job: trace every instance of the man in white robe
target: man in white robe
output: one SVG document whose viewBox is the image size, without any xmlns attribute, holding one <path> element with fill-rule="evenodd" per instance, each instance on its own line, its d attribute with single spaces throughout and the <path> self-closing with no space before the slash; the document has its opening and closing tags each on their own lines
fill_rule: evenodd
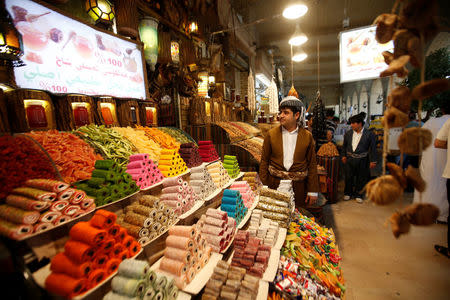
<svg viewBox="0 0 450 300">
<path fill-rule="evenodd" d="M 427 185 L 426 189 L 422 194 L 422 202 L 429 203 L 436 205 L 439 209 L 441 211 L 437 221 L 447 222 L 449 212 L 449 208 L 446 191 L 446 178 L 442 177 L 443 172 L 446 165 L 447 157 L 447 149 L 441 149 L 430 146 L 422 153 L 422 157 L 420 165 L 420 172 Z M 442 107 L 441 110 L 443 114 L 441 117 L 429 119 L 423 126 L 422 128 L 429 129 L 433 135 L 433 141 L 435 140 L 438 132 L 449 118 L 450 120 L 450 104 L 449 107 Z M 414 202 L 419 203 L 419 193 L 416 189 L 414 192 Z"/>
</svg>

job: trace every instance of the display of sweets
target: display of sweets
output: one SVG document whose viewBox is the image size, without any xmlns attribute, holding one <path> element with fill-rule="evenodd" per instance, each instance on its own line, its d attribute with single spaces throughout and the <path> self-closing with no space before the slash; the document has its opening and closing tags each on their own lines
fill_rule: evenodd
<svg viewBox="0 0 450 300">
<path fill-rule="evenodd" d="M 291 200 L 290 195 L 282 192 L 267 188 L 262 188 L 260 191 L 260 195 L 258 204 L 256 208 L 262 211 L 263 217 L 270 219 L 277 222 L 281 227 L 286 228 L 288 227 L 290 217 L 291 209 Z"/>
<path fill-rule="evenodd" d="M 227 172 L 223 166 L 221 161 L 218 161 L 211 164 L 207 165 L 207 169 L 211 176 L 216 186 L 216 187 L 221 188 L 227 184 L 231 179 Z"/>
<path fill-rule="evenodd" d="M 226 212 L 217 209 L 209 208 L 204 216 L 203 214 L 201 218 L 197 223 L 197 228 L 201 231 L 202 235 L 206 240 L 208 244 L 214 252 L 220 253 L 227 249 L 235 234 L 236 230 L 236 222 L 234 218 L 228 216 Z"/>
<path fill-rule="evenodd" d="M 86 196 L 85 191 L 70 188 L 68 183 L 49 179 L 30 179 L 25 182 L 25 186 L 15 188 L 6 198 L 5 204 L 0 205 L 0 234 L 8 237 L 12 239 L 21 239 L 33 234 L 49 229 L 93 211 L 96 207 L 93 199 Z"/>
<path fill-rule="evenodd" d="M 187 284 L 193 281 L 195 277 L 209 261 L 212 249 L 207 244 L 206 240 L 200 232 L 193 226 L 174 226 L 169 229 L 169 234 L 165 241 L 166 247 L 164 251 L 164 255 L 159 264 L 159 270 L 168 273 L 175 277 L 175 284 L 179 289 L 183 289 Z"/>
<path fill-rule="evenodd" d="M 251 208 L 254 203 L 256 199 L 256 197 L 249 184 L 245 181 L 236 181 L 231 185 L 230 189 L 233 190 L 238 190 L 240 193 L 242 197 L 244 204 L 246 208 Z"/>
<path fill-rule="evenodd" d="M 174 177 L 180 175 L 188 170 L 186 164 L 180 156 L 177 149 L 162 149 L 160 158 L 158 162 L 158 167 L 162 174 L 166 177 Z"/>
<path fill-rule="evenodd" d="M 247 213 L 248 209 L 245 206 L 243 202 L 242 197 L 239 191 L 237 190 L 225 189 L 223 193 L 221 208 L 221 210 L 227 213 L 229 217 L 234 218 L 238 225 Z"/>
<path fill-rule="evenodd" d="M 135 201 L 124 209 L 124 214 L 120 216 L 117 221 L 120 225 L 127 229 L 128 233 L 132 236 L 136 238 L 141 245 L 146 245 L 155 238 L 168 230 L 166 229 L 177 221 L 176 215 L 173 209 L 160 202 L 159 198 L 155 196 L 138 194 L 135 199 Z"/>
<path fill-rule="evenodd" d="M 191 168 L 190 173 L 190 179 L 189 183 L 192 187 L 194 191 L 199 197 L 201 199 L 206 199 L 210 195 L 216 190 L 216 186 L 211 176 L 207 170 L 205 166 L 201 165 L 201 166 Z"/>
<path fill-rule="evenodd" d="M 180 145 L 179 153 L 182 158 L 186 164 L 189 168 L 200 166 L 202 163 L 202 159 L 199 153 L 197 145 L 195 143 L 189 142 L 191 143 L 185 143 Z"/>
<path fill-rule="evenodd" d="M 262 183 L 257 172 L 245 172 L 243 177 L 242 180 L 248 182 L 251 188 L 255 193 L 258 192 L 261 187 L 262 187 Z"/>
<path fill-rule="evenodd" d="M 245 300 L 256 300 L 259 288 L 259 278 L 248 274 L 246 269 L 230 265 L 224 261 L 219 261 L 217 265 L 214 269 L 214 272 L 207 283 L 201 299 L 204 300 L 230 299 Z"/>
<path fill-rule="evenodd" d="M 58 254 L 52 258 L 50 265 L 51 274 L 45 279 L 45 289 L 52 293 L 69 299 L 93 288 L 117 270 L 122 260 L 133 257 L 139 253 L 141 249 L 140 244 L 131 236 L 127 234 L 127 230 L 116 223 L 116 214 L 104 210 L 98 210 L 90 220 L 89 222 L 78 222 L 69 230 L 69 239 L 64 246 L 64 252 Z"/>
<path fill-rule="evenodd" d="M 294 208 L 295 206 L 295 195 L 293 190 L 292 181 L 293 180 L 280 180 L 280 183 L 278 188 L 276 190 L 290 195 L 291 202 L 290 203 L 291 207 Z"/>
<path fill-rule="evenodd" d="M 151 186 L 162 181 L 164 177 L 161 172 L 158 168 L 156 164 L 149 158 L 148 154 L 142 153 L 144 154 L 137 154 L 131 155 L 129 159 L 130 161 L 127 166 L 127 173 L 131 175 L 132 179 L 136 182 L 137 185 L 141 190 Z"/>
<path fill-rule="evenodd" d="M 213 143 L 212 142 L 208 140 L 209 141 L 200 141 L 198 142 L 199 148 L 199 150 L 198 150 L 203 162 L 211 162 L 219 159 L 219 157 Z"/>
<path fill-rule="evenodd" d="M 264 244 L 273 247 L 277 240 L 279 232 L 279 226 L 277 222 L 267 219 L 262 216 L 262 211 L 258 210 L 254 210 L 251 217 L 250 221 L 250 225 L 247 230 L 252 237 L 257 237 L 261 239 Z"/>
<path fill-rule="evenodd" d="M 160 203 L 161 203 L 173 209 L 176 215 L 180 215 L 190 210 L 195 203 L 198 199 L 198 197 L 192 188 L 187 181 L 185 181 L 180 177 L 175 177 L 173 178 L 166 178 L 163 182 L 163 186 L 162 193 L 160 197 Z"/>
<path fill-rule="evenodd" d="M 86 192 L 86 194 L 94 198 L 97 206 L 101 206 L 116 201 L 136 192 L 140 189 L 136 184 L 131 175 L 127 173 L 119 166 L 118 166 L 114 160 L 97 160 L 95 163 L 95 169 L 93 170 L 90 180 L 78 182 L 74 184 L 77 188 Z"/>
<path fill-rule="evenodd" d="M 345 283 L 340 265 L 341 258 L 335 241 L 335 237 L 332 229 L 325 228 L 316 223 L 313 218 L 309 218 L 295 211 L 293 219 L 289 226 L 284 244 L 281 250 L 281 255 L 278 267 L 277 275 L 274 282 L 277 289 L 293 296 L 309 297 L 308 299 L 339 299 L 343 297 L 346 289 Z M 318 260 L 320 263 L 320 267 L 316 267 Z"/>
<path fill-rule="evenodd" d="M 235 236 L 234 245 L 234 253 L 231 265 L 234 266 L 241 267 L 246 269 L 248 274 L 261 278 L 266 270 L 271 253 L 271 246 L 263 244 L 261 239 L 255 237 L 251 237 L 248 231 L 239 230 Z"/>
<path fill-rule="evenodd" d="M 149 265 L 146 261 L 127 259 L 121 262 L 119 266 L 117 275 L 112 279 L 111 286 L 112 290 L 103 297 L 103 300 L 139 299 L 163 299 L 174 300 L 177 298 L 179 291 L 175 285 L 173 279 L 170 279 L 163 275 L 157 274 L 151 270 Z"/>
<path fill-rule="evenodd" d="M 236 178 L 240 174 L 240 170 L 238 162 L 236 156 L 229 155 L 225 155 L 224 158 L 223 165 L 226 170 L 231 178 Z"/>
</svg>

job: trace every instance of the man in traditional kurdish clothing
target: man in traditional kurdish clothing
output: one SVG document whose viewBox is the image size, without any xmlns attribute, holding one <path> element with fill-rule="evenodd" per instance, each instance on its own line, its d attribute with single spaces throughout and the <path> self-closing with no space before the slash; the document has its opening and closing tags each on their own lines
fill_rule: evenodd
<svg viewBox="0 0 450 300">
<path fill-rule="evenodd" d="M 362 191 L 364 187 L 370 179 L 370 170 L 376 166 L 376 141 L 374 133 L 364 128 L 364 121 L 365 113 L 363 112 L 349 118 L 352 129 L 345 133 L 343 146 L 342 161 L 345 165 L 345 181 L 344 200 L 349 200 L 355 198 L 357 203 L 363 203 Z"/>
<path fill-rule="evenodd" d="M 305 208 L 313 204 L 317 201 L 319 187 L 316 162 L 315 145 L 312 135 L 303 125 L 303 118 L 305 110 L 303 103 L 296 97 L 292 96 L 288 96 L 283 99 L 279 105 L 280 111 L 280 121 L 281 125 L 270 130 L 264 140 L 262 155 L 259 174 L 263 183 L 273 189 L 277 189 L 281 179 L 292 180 L 296 206 Z"/>
</svg>

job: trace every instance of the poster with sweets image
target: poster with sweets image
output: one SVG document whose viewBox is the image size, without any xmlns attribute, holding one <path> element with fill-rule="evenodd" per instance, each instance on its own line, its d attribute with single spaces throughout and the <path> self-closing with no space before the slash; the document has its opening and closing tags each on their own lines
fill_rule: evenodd
<svg viewBox="0 0 450 300">
<path fill-rule="evenodd" d="M 393 42 L 391 41 L 385 44 L 379 44 L 375 38 L 376 26 L 369 26 L 341 32 L 339 35 L 340 41 L 340 83 L 376 78 L 379 77 L 380 72 L 381 72 L 387 68 L 382 55 L 383 50 L 393 52 Z"/>
<path fill-rule="evenodd" d="M 22 58 L 26 66 L 14 68 L 16 84 L 22 88 L 45 90 L 54 93 L 77 93 L 89 95 L 107 95 L 122 98 L 146 99 L 146 93 L 142 54 L 139 46 L 135 43 L 95 29 L 83 23 L 68 17 L 30 0 L 5 0 L 6 8 L 12 17 L 15 26 L 22 36 L 24 47 L 24 54 Z"/>
</svg>

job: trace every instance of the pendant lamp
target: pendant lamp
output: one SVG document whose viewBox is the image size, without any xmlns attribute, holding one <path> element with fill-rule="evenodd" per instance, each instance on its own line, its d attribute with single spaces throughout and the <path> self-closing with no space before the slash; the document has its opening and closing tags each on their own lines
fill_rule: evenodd
<svg viewBox="0 0 450 300">
<path fill-rule="evenodd" d="M 284 18 L 289 19 L 297 19 L 305 15 L 308 10 L 308 8 L 303 2 L 299 1 L 292 1 L 294 2 L 290 4 L 284 9 L 282 14 Z"/>
<path fill-rule="evenodd" d="M 306 35 L 300 30 L 299 24 L 297 24 L 296 27 L 296 29 L 292 37 L 290 38 L 289 43 L 291 45 L 295 46 L 299 46 L 305 43 L 308 39 Z"/>
</svg>

